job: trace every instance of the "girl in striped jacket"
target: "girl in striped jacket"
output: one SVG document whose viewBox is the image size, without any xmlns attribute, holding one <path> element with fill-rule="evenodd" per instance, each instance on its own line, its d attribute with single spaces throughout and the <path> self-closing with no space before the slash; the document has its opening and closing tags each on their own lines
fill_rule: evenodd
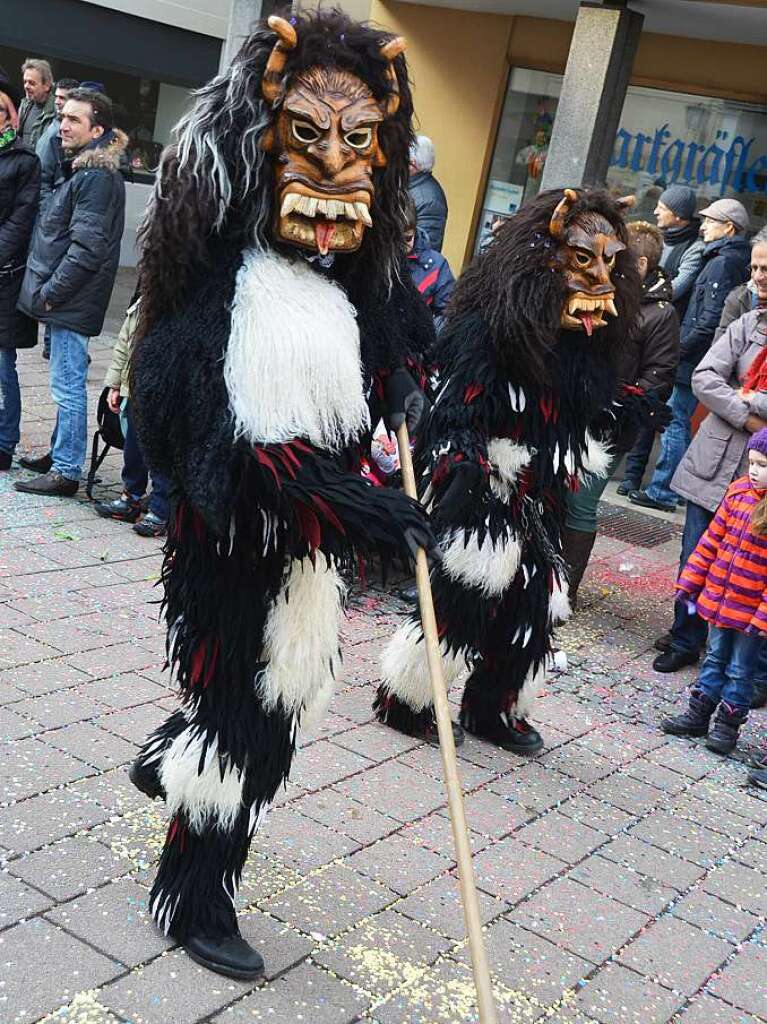
<svg viewBox="0 0 767 1024">
<path fill-rule="evenodd" d="M 696 611 L 709 625 L 707 652 L 691 694 L 687 711 L 662 722 L 663 731 L 677 735 L 702 736 L 708 733 L 707 748 L 720 753 L 730 753 L 736 744 L 740 727 L 746 720 L 752 697 L 752 682 L 760 646 L 767 636 L 767 427 L 754 434 L 748 443 L 749 473 L 731 484 L 707 530 L 692 553 L 677 582 L 677 600 L 686 601 L 691 612 Z M 709 733 L 709 722 L 715 710 L 716 718 Z"/>
</svg>

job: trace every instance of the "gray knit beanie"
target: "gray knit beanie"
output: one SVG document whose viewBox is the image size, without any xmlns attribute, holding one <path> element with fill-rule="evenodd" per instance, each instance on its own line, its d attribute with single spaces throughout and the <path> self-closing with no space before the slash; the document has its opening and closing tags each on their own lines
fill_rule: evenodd
<svg viewBox="0 0 767 1024">
<path fill-rule="evenodd" d="M 683 185 L 673 184 L 663 191 L 659 197 L 659 201 L 683 220 L 690 221 L 695 216 L 697 203 L 696 194 L 692 188 Z"/>
</svg>

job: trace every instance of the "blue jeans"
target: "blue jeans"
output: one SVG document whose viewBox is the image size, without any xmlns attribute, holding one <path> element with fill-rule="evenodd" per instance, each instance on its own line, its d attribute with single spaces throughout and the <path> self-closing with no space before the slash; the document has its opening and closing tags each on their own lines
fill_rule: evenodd
<svg viewBox="0 0 767 1024">
<path fill-rule="evenodd" d="M 739 710 L 749 710 L 752 697 L 754 676 L 762 644 L 761 639 L 736 630 L 710 626 L 707 651 L 695 686 L 713 700 L 726 702 Z"/>
<path fill-rule="evenodd" d="M 127 429 L 124 442 L 122 479 L 125 492 L 137 502 L 145 494 L 149 478 L 149 474 L 132 421 L 129 400 L 127 406 Z M 152 489 L 149 499 L 149 511 L 155 514 L 162 522 L 167 522 L 169 515 L 169 482 L 163 475 L 152 474 Z"/>
<path fill-rule="evenodd" d="M 674 622 L 671 632 L 673 649 L 682 653 L 698 654 L 705 644 L 708 628 L 706 622 L 696 614 L 689 614 L 684 602 L 674 602 Z M 692 502 L 687 502 L 680 558 L 680 571 L 683 569 L 694 549 L 705 532 L 713 517 L 712 512 Z"/>
<path fill-rule="evenodd" d="M 87 446 L 87 401 L 88 337 L 54 324 L 51 328 L 50 391 L 53 400 L 57 407 L 57 418 L 52 443 L 53 470 L 68 479 L 79 481 L 86 456 Z"/>
<path fill-rule="evenodd" d="M 651 482 L 647 489 L 647 493 L 653 500 L 669 505 L 676 506 L 677 496 L 670 488 L 671 479 L 691 442 L 691 419 L 698 403 L 689 385 L 676 384 L 668 403 L 672 411 L 673 419 L 662 435 L 660 454 Z"/>
<path fill-rule="evenodd" d="M 655 431 L 649 428 L 641 428 L 631 449 L 626 456 L 624 471 L 624 481 L 631 483 L 634 489 L 641 489 L 642 482 L 652 451 L 655 439 Z"/>
<path fill-rule="evenodd" d="M 17 352 L 14 348 L 0 349 L 0 451 L 12 456 L 20 438 L 21 398 L 16 366 Z"/>
</svg>

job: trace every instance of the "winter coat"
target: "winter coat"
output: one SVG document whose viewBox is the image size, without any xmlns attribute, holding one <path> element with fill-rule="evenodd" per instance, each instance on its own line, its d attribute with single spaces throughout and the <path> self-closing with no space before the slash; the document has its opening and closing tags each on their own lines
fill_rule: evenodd
<svg viewBox="0 0 767 1024">
<path fill-rule="evenodd" d="M 692 553 L 677 582 L 677 594 L 695 600 L 699 616 L 715 627 L 767 636 L 767 536 L 758 535 L 751 529 L 751 515 L 756 505 L 765 495 L 765 491 L 756 491 L 747 476 L 738 479 L 732 483 L 708 528 Z"/>
<path fill-rule="evenodd" d="M 700 222 L 696 217 L 686 228 L 667 229 L 663 231 L 664 241 L 660 264 L 672 285 L 672 299 L 680 321 L 684 318 L 691 297 L 693 285 L 700 271 L 703 262 L 705 245 L 699 236 Z"/>
<path fill-rule="evenodd" d="M 763 311 L 752 311 L 731 324 L 720 339 L 713 345 L 692 376 L 692 389 L 697 398 L 710 412 L 699 428 L 671 481 L 671 487 L 675 493 L 713 512 L 719 504 L 732 480 L 747 470 L 746 446 L 750 435 L 745 429 L 745 421 L 751 413 L 767 419 L 767 394 L 757 392 L 747 402 L 736 393 L 750 365 L 767 343 L 767 317 Z"/>
<path fill-rule="evenodd" d="M 418 227 L 424 230 L 428 236 L 430 247 L 440 253 L 441 251 L 448 212 L 447 202 L 444 191 L 431 172 L 421 171 L 412 176 L 409 183 L 409 193 L 415 205 Z"/>
<path fill-rule="evenodd" d="M 729 325 L 747 312 L 757 308 L 759 304 L 755 286 L 749 281 L 734 288 L 727 296 L 717 328 L 715 332 L 714 341 L 718 340 Z"/>
<path fill-rule="evenodd" d="M 42 216 L 53 193 L 55 184 L 62 177 L 64 157 L 61 143 L 59 122 L 55 119 L 41 136 L 35 148 L 41 164 L 41 182 L 40 211 Z"/>
<path fill-rule="evenodd" d="M 129 398 L 129 376 L 131 351 L 138 324 L 139 303 L 137 300 L 129 307 L 112 351 L 111 361 L 104 379 L 104 386 L 111 389 L 119 389 L 122 398 Z"/>
<path fill-rule="evenodd" d="M 64 163 L 62 177 L 55 185 L 54 193 L 35 229 L 18 307 L 30 316 L 90 337 L 101 331 L 117 271 L 124 223 L 125 187 L 119 168 L 120 154 L 127 144 L 127 136 L 116 130 L 107 133 Z"/>
<path fill-rule="evenodd" d="M 33 150 L 18 137 L 0 149 L 0 349 L 33 347 L 37 339 L 37 324 L 17 312 L 16 308 L 24 274 L 25 263 L 38 208 L 40 177 L 40 163 Z"/>
<path fill-rule="evenodd" d="M 746 280 L 750 263 L 750 246 L 743 234 L 719 239 L 705 246 L 703 267 L 693 287 L 689 305 L 681 325 L 681 342 L 680 361 L 676 378 L 677 383 L 689 385 L 692 374 L 712 343 L 725 301 L 732 288 Z"/>
<path fill-rule="evenodd" d="M 640 308 L 635 329 L 622 350 L 618 365 L 619 380 L 641 388 L 645 392 L 652 391 L 665 400 L 670 395 L 679 358 L 679 321 L 671 300 L 672 290 L 669 280 L 659 271 L 655 271 L 643 282 Z"/>
<path fill-rule="evenodd" d="M 18 110 L 19 120 L 19 130 L 25 142 L 34 149 L 41 136 L 52 122 L 56 119 L 56 114 L 53 89 L 51 89 L 45 103 L 40 107 L 27 97 L 21 103 Z"/>
<path fill-rule="evenodd" d="M 413 249 L 408 255 L 408 267 L 413 282 L 426 303 L 429 307 L 435 320 L 435 328 L 440 328 L 455 281 L 446 258 L 430 247 L 428 237 L 425 231 L 419 227 L 416 231 L 416 236 Z"/>
</svg>

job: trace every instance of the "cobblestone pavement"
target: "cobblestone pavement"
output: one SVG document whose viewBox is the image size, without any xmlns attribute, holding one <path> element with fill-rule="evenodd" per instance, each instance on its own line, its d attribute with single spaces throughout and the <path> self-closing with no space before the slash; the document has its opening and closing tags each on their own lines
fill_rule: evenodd
<svg viewBox="0 0 767 1024">
<path fill-rule="evenodd" d="M 175 703 L 162 670 L 163 635 L 155 619 L 160 546 L 95 515 L 86 499 L 41 499 L 16 493 L 11 484 L 24 474 L 15 468 L 0 484 L 0 1022 L 176 1024 L 260 1022 L 465 1024 L 476 1019 L 438 751 L 373 724 L 370 708 L 380 646 L 404 610 L 400 601 L 375 588 L 354 596 L 343 631 L 345 674 L 321 733 L 306 738 L 291 781 L 255 841 L 239 897 L 244 932 L 265 954 L 268 979 L 259 987 L 228 981 L 200 969 L 156 932 L 146 913 L 148 887 L 166 827 L 164 809 L 131 790 L 124 770 L 145 735 Z M 536 712 L 548 745 L 540 756 L 528 762 L 469 738 L 459 755 L 500 1021 L 560 1024 L 735 1024 L 767 1020 L 767 801 L 745 787 L 744 764 L 711 755 L 700 743 L 667 738 L 656 729 L 661 714 L 683 701 L 691 671 L 664 678 L 651 671 L 652 638 L 667 625 L 679 529 L 643 516 L 621 519 L 612 505 L 585 585 L 584 608 L 560 635 L 571 668 L 549 683 Z M 26 406 L 22 449 L 41 449 L 52 426 L 45 364 L 38 349 L 20 356 Z M 92 392 L 97 396 L 109 350 L 109 336 L 93 343 Z M 767 715 L 757 711 L 746 729 L 741 758 L 761 739 Z M 100 493 L 118 486 L 119 457 L 108 457 Z"/>
</svg>

